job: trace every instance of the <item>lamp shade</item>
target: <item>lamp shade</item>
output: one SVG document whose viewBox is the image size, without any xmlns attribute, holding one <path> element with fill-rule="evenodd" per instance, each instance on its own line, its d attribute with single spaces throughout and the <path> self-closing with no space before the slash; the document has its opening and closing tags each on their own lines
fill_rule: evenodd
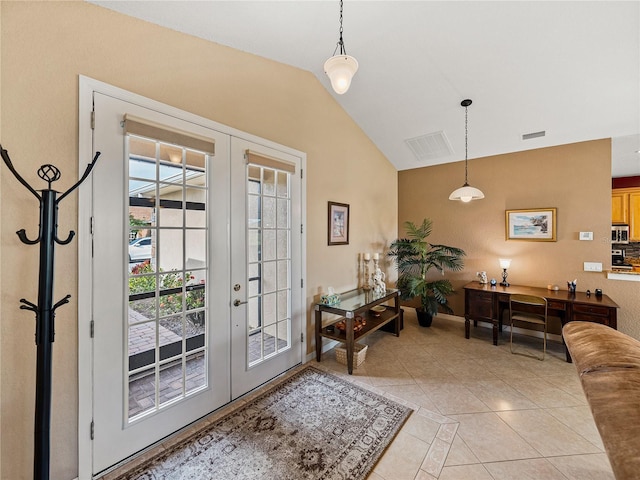
<svg viewBox="0 0 640 480">
<path fill-rule="evenodd" d="M 478 189 L 467 184 L 453 191 L 449 197 L 450 200 L 458 200 L 466 203 L 470 201 L 484 198 L 484 195 L 482 191 Z"/>
<path fill-rule="evenodd" d="M 338 94 L 344 94 L 349 88 L 353 77 L 358 69 L 358 62 L 354 57 L 347 55 L 342 54 L 333 56 L 326 61 L 324 65 L 324 70 L 330 79 L 333 90 Z"/>
<path fill-rule="evenodd" d="M 510 267 L 511 259 L 506 259 L 500 258 L 502 259 L 499 259 L 500 268 L 507 269 Z"/>
</svg>

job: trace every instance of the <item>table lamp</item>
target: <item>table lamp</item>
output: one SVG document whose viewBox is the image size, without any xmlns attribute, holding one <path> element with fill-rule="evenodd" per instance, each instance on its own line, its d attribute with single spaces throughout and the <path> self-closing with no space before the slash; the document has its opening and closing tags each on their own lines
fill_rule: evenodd
<svg viewBox="0 0 640 480">
<path fill-rule="evenodd" d="M 503 270 L 502 277 L 502 281 L 499 285 L 506 287 L 510 286 L 510 285 L 507 281 L 507 269 L 510 267 L 511 259 L 506 259 L 501 258 L 499 261 L 500 266 Z"/>
</svg>

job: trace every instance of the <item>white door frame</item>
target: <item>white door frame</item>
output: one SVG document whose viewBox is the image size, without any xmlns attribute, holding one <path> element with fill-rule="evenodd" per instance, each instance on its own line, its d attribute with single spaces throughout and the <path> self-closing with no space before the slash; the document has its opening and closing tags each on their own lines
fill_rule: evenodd
<svg viewBox="0 0 640 480">
<path fill-rule="evenodd" d="M 91 480 L 93 473 L 93 443 L 91 439 L 91 428 L 93 412 L 93 343 L 91 337 L 91 323 L 92 301 L 91 296 L 92 272 L 90 267 L 92 255 L 91 224 L 91 202 L 87 201 L 92 195 L 91 182 L 85 182 L 79 188 L 77 239 L 78 239 L 78 341 L 78 480 Z M 306 154 L 299 151 L 229 127 L 205 118 L 184 111 L 88 77 L 79 75 L 79 171 L 83 171 L 93 157 L 91 116 L 94 91 L 151 109 L 243 139 L 299 157 L 302 169 L 306 169 Z M 303 227 L 300 246 L 301 256 L 301 276 L 305 284 L 306 277 L 306 228 Z M 306 225 L 306 176 L 302 177 L 300 201 L 302 225 Z M 301 312 L 302 332 L 306 340 L 307 336 L 306 312 Z M 302 363 L 306 361 L 306 342 L 295 343 L 300 347 Z"/>
</svg>

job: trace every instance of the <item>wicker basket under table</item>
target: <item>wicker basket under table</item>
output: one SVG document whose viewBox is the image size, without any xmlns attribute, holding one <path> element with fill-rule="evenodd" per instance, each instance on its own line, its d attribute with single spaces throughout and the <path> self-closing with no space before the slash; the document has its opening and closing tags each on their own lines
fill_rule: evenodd
<svg viewBox="0 0 640 480">
<path fill-rule="evenodd" d="M 360 343 L 354 343 L 354 352 L 353 356 L 354 364 L 354 368 L 359 367 L 365 361 L 368 345 L 358 344 Z M 344 365 L 347 365 L 347 355 L 346 344 L 342 343 L 335 347 L 335 353 L 337 362 Z"/>
</svg>

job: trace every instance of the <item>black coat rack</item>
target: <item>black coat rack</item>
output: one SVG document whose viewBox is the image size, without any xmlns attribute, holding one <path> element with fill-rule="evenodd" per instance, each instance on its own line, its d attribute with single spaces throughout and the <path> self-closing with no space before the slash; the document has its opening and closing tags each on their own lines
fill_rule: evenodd
<svg viewBox="0 0 640 480">
<path fill-rule="evenodd" d="M 14 168 L 7 151 L 0 146 L 0 152 L 4 162 L 19 182 L 27 188 L 39 201 L 40 217 L 39 234 L 35 240 L 30 240 L 27 236 L 24 228 L 16 232 L 22 242 L 29 245 L 40 244 L 38 298 L 37 305 L 22 298 L 20 308 L 35 312 L 36 323 L 35 340 L 37 347 L 36 396 L 35 415 L 34 470 L 34 480 L 48 480 L 50 472 L 50 432 L 52 376 L 52 345 L 55 333 L 54 322 L 56 309 L 69 302 L 71 295 L 67 295 L 53 305 L 54 265 L 54 251 L 55 243 L 62 245 L 70 244 L 76 232 L 71 231 L 65 240 L 60 240 L 57 233 L 58 204 L 70 193 L 74 190 L 88 177 L 101 152 L 97 153 L 78 182 L 56 199 L 58 192 L 51 189 L 51 184 L 60 179 L 61 174 L 58 168 L 50 164 L 42 165 L 38 170 L 38 176 L 48 183 L 48 188 L 41 190 L 41 195 L 25 181 Z"/>
</svg>

